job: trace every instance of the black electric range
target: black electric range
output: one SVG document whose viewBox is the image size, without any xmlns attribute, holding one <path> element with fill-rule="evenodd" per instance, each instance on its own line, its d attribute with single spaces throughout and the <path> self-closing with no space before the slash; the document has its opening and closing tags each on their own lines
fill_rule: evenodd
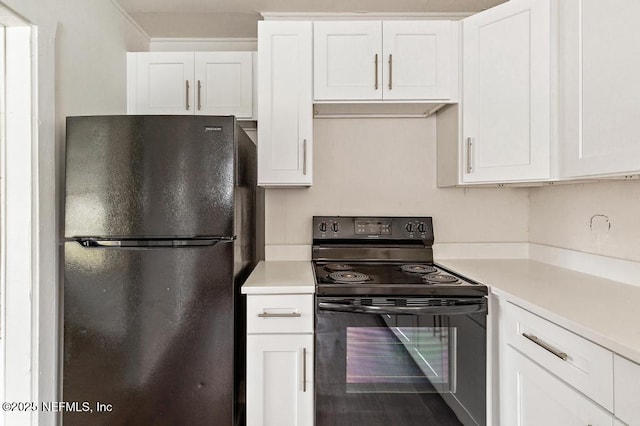
<svg viewBox="0 0 640 426">
<path fill-rule="evenodd" d="M 433 262 L 433 227 L 431 217 L 364 217 L 314 216 L 312 257 L 316 282 L 315 335 L 315 426 L 382 426 L 445 425 L 484 426 L 486 422 L 486 353 L 487 287 L 463 277 Z"/>
</svg>

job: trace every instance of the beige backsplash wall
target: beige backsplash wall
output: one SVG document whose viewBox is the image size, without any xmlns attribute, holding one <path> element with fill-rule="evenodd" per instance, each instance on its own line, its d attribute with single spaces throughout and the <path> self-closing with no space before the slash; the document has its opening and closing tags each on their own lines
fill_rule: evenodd
<svg viewBox="0 0 640 426">
<path fill-rule="evenodd" d="M 436 120 L 432 117 L 427 119 L 315 119 L 314 124 L 314 185 L 307 189 L 268 189 L 266 193 L 266 245 L 288 245 L 311 244 L 311 221 L 313 215 L 418 215 L 433 216 L 436 242 L 528 242 L 529 205 L 528 190 L 523 188 L 478 188 L 466 189 L 452 188 L 442 189 L 436 188 Z"/>
<path fill-rule="evenodd" d="M 640 181 L 634 181 L 610 181 L 595 183 L 560 185 L 530 189 L 530 242 L 624 259 L 640 261 Z"/>
</svg>

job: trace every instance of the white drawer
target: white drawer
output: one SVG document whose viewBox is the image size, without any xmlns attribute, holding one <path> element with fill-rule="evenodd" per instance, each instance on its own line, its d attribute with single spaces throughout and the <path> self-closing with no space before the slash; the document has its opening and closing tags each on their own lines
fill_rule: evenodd
<svg viewBox="0 0 640 426">
<path fill-rule="evenodd" d="M 509 344 L 611 412 L 613 412 L 613 356 L 612 352 L 561 327 L 511 303 L 502 301 L 500 307 L 501 338 Z"/>
<path fill-rule="evenodd" d="M 247 295 L 247 333 L 251 334 L 260 333 L 312 333 L 314 321 L 313 295 L 309 294 L 303 295 Z"/>
<path fill-rule="evenodd" d="M 614 415 L 629 425 L 640 425 L 640 365 L 636 364 L 617 355 L 614 355 L 614 376 L 615 398 L 615 408 Z"/>
</svg>

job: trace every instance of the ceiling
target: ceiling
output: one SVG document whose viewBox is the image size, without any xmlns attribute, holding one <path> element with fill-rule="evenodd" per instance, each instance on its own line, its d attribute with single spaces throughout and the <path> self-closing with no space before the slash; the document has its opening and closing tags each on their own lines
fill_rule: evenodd
<svg viewBox="0 0 640 426">
<path fill-rule="evenodd" d="M 116 0 L 151 37 L 162 37 L 243 38 L 247 37 L 255 38 L 257 34 L 257 21 L 261 19 L 260 12 L 295 12 L 308 13 L 327 12 L 331 13 L 358 12 L 383 13 L 453 13 L 478 12 L 507 0 L 328 0 L 149 0 Z"/>
</svg>

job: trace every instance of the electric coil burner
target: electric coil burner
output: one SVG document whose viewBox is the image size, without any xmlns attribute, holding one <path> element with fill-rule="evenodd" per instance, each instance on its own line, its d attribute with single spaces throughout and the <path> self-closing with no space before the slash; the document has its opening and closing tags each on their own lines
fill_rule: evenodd
<svg viewBox="0 0 640 426">
<path fill-rule="evenodd" d="M 314 217 L 312 257 L 316 282 L 314 394 L 315 395 L 315 426 L 413 426 L 417 424 L 447 426 L 486 426 L 486 353 L 487 287 L 467 279 L 435 263 L 433 259 L 433 230 L 431 217 L 324 217 Z"/>
<path fill-rule="evenodd" d="M 353 270 L 353 266 L 346 264 L 330 263 L 332 264 L 328 264 L 324 265 L 324 268 L 331 272 L 344 271 L 348 271 Z"/>
<path fill-rule="evenodd" d="M 328 279 L 332 282 L 339 283 L 362 283 L 370 279 L 367 275 L 359 272 L 351 271 L 345 271 L 343 272 L 333 272 L 328 275 Z"/>
<path fill-rule="evenodd" d="M 406 265 L 401 265 L 400 269 L 405 272 L 409 273 L 426 274 L 431 274 L 437 272 L 437 268 L 429 265 L 419 264 L 408 264 Z"/>
</svg>

